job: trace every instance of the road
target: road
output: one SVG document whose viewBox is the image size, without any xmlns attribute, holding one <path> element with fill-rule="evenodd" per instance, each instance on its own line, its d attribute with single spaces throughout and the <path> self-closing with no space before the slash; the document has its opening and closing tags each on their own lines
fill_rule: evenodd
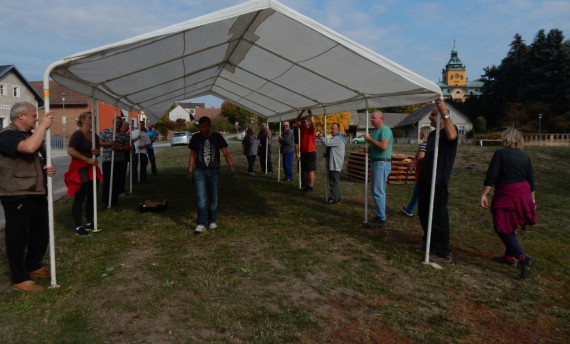
<svg viewBox="0 0 570 344">
<path fill-rule="evenodd" d="M 54 176 L 52 181 L 53 185 L 53 191 L 54 201 L 57 201 L 67 193 L 67 188 L 64 181 L 64 173 L 67 172 L 70 162 L 71 158 L 64 149 L 59 149 L 57 150 L 52 150 L 52 160 L 56 167 L 56 175 Z M 170 147 L 170 143 L 154 143 L 155 154 L 166 148 Z M 0 229 L 3 229 L 5 225 L 5 220 L 4 211 L 3 207 L 0 207 Z M 101 167 L 101 160 L 98 165 Z M 150 169 L 150 163 L 149 166 Z"/>
</svg>

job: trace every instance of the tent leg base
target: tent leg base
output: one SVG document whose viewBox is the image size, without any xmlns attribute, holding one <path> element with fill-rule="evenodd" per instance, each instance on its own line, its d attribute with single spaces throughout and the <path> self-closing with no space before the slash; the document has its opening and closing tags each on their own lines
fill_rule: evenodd
<svg viewBox="0 0 570 344">
<path fill-rule="evenodd" d="M 362 227 L 366 227 L 364 228 L 368 227 L 368 223 L 370 222 L 367 221 L 363 221 L 362 223 Z"/>
<path fill-rule="evenodd" d="M 427 261 L 426 263 L 426 261 L 422 261 L 422 264 L 428 265 L 438 270 L 443 270 L 443 266 L 442 268 L 439 264 Z"/>
<path fill-rule="evenodd" d="M 56 284 L 53 284 L 48 287 L 48 288 L 52 289 L 53 288 L 60 288 L 60 285 Z"/>
</svg>

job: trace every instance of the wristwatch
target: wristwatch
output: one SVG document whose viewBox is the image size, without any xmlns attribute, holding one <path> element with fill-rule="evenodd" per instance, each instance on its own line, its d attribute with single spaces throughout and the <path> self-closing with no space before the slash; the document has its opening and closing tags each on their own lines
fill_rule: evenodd
<svg viewBox="0 0 570 344">
<path fill-rule="evenodd" d="M 448 115 L 446 115 L 445 114 L 444 119 L 449 119 L 450 117 L 449 113 Z"/>
</svg>

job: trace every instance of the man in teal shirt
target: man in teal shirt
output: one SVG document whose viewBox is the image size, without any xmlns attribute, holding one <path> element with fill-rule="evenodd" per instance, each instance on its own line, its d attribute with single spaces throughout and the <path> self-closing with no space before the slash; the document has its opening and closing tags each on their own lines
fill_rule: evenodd
<svg viewBox="0 0 570 344">
<path fill-rule="evenodd" d="M 391 160 L 393 135 L 391 130 L 388 126 L 384 124 L 384 117 L 382 112 L 378 110 L 371 115 L 371 123 L 375 129 L 371 135 L 366 135 L 364 139 L 370 145 L 364 149 L 365 154 L 369 152 L 369 156 L 371 160 L 371 190 L 375 205 L 376 211 L 376 217 L 372 220 L 368 222 L 368 227 L 373 228 L 386 227 L 386 183 L 391 170 Z"/>
</svg>

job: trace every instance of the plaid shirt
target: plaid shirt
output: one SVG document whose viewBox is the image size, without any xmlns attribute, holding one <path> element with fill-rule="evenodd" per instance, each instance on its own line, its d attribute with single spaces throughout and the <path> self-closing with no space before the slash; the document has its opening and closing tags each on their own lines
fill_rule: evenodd
<svg viewBox="0 0 570 344">
<path fill-rule="evenodd" d="M 121 132 L 115 136 L 115 144 L 119 147 L 124 147 L 125 145 L 129 145 L 130 140 L 127 134 Z M 109 142 L 113 141 L 113 132 L 111 128 L 108 128 L 101 131 L 99 135 L 100 140 L 104 142 Z M 102 147 L 103 162 L 110 162 L 112 158 L 112 146 Z M 114 162 L 120 162 L 124 161 L 124 154 L 121 152 L 115 151 Z"/>
</svg>

